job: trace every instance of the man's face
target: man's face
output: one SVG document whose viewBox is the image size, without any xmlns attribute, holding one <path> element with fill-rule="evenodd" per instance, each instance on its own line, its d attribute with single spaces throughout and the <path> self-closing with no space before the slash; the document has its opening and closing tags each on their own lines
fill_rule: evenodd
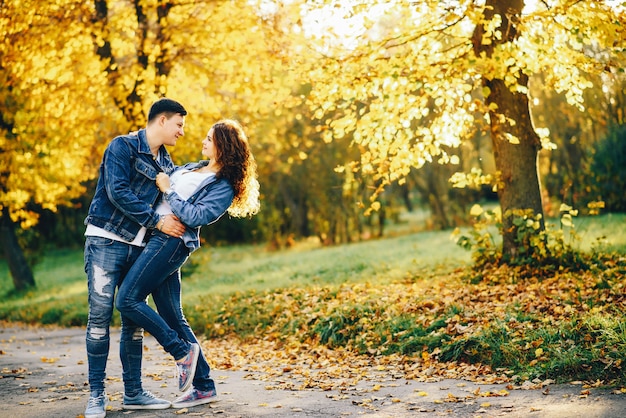
<svg viewBox="0 0 626 418">
<path fill-rule="evenodd" d="M 184 136 L 184 125 L 185 117 L 179 114 L 177 114 L 168 119 L 163 115 L 161 120 L 161 124 L 163 131 L 163 144 L 167 146 L 175 146 L 178 138 Z"/>
</svg>

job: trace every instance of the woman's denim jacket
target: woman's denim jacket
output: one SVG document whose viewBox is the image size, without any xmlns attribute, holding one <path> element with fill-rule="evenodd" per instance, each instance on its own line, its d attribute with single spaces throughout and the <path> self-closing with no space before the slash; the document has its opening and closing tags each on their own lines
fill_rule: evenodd
<svg viewBox="0 0 626 418">
<path fill-rule="evenodd" d="M 161 146 L 160 152 L 162 157 L 160 164 L 154 159 L 147 141 L 145 129 L 141 129 L 136 135 L 124 135 L 114 138 L 106 148 L 99 171 L 99 176 L 94 197 L 90 205 L 88 215 L 84 221 L 85 225 L 89 223 L 113 233 L 128 241 L 132 241 L 142 226 L 154 229 L 159 221 L 159 215 L 155 212 L 153 207 L 158 200 L 161 194 L 155 183 L 157 173 L 161 171 L 170 174 L 175 167 L 165 147 Z"/>
<path fill-rule="evenodd" d="M 203 181 L 192 195 L 186 200 L 183 199 L 175 192 L 167 194 L 165 198 L 170 205 L 173 212 L 187 228 L 182 238 L 191 253 L 200 247 L 200 239 L 199 235 L 201 226 L 210 224 L 215 222 L 225 213 L 232 203 L 234 196 L 234 190 L 230 183 L 224 179 L 217 179 L 214 175 Z M 189 163 L 175 169 L 184 169 L 192 170 L 207 165 L 209 161 L 201 161 L 199 162 Z"/>
</svg>

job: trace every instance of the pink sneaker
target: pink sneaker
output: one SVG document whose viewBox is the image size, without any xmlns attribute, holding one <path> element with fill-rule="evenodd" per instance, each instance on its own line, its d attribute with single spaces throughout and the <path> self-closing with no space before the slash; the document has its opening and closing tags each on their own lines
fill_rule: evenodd
<svg viewBox="0 0 626 418">
<path fill-rule="evenodd" d="M 191 386 L 193 379 L 195 375 L 198 357 L 199 357 L 200 349 L 199 345 L 195 343 L 191 343 L 190 351 L 185 357 L 180 360 L 176 362 L 176 365 L 179 383 L 179 391 L 185 391 Z"/>
<path fill-rule="evenodd" d="M 172 408 L 183 408 L 196 406 L 213 402 L 218 401 L 219 399 L 215 389 L 207 391 L 201 391 L 193 388 L 185 394 L 175 400 L 172 404 Z"/>
</svg>

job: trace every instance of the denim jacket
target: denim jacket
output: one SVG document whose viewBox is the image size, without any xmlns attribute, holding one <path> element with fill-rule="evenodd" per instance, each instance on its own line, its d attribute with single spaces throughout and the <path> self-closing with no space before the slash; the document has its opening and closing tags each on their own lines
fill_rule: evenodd
<svg viewBox="0 0 626 418">
<path fill-rule="evenodd" d="M 217 221 L 227 210 L 230 206 L 234 198 L 234 190 L 231 184 L 225 179 L 217 179 L 214 175 L 203 181 L 194 193 L 186 201 L 175 192 L 167 194 L 165 198 L 170 205 L 173 212 L 187 228 L 182 238 L 191 253 L 200 247 L 200 239 L 199 235 L 201 226 L 211 224 Z M 208 161 L 201 161 L 199 162 L 189 163 L 175 169 L 186 169 L 190 170 L 207 165 Z"/>
<path fill-rule="evenodd" d="M 99 171 L 99 176 L 94 197 L 90 205 L 88 215 L 83 223 L 97 226 L 113 233 L 128 241 L 132 241 L 142 226 L 149 228 L 155 228 L 159 220 L 159 215 L 155 212 L 153 207 L 158 200 L 161 194 L 155 183 L 157 173 L 161 171 L 169 174 L 174 170 L 174 165 L 170 156 L 163 145 L 160 150 L 161 160 L 160 164 L 154 159 L 147 141 L 145 129 L 138 131 L 137 135 L 124 135 L 114 138 L 106 148 Z"/>
</svg>

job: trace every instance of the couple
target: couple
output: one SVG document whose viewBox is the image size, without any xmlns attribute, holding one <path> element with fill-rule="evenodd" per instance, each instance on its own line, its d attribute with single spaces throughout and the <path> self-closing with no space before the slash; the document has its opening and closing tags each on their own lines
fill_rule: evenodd
<svg viewBox="0 0 626 418">
<path fill-rule="evenodd" d="M 259 187 L 256 175 L 256 164 L 243 129 L 236 121 L 224 120 L 212 126 L 202 144 L 202 155 L 208 160 L 174 166 L 166 147 L 175 145 L 179 137 L 184 136 L 185 107 L 173 100 L 164 98 L 155 102 L 150 109 L 146 128 L 133 134 L 118 136 L 107 146 L 102 161 L 95 193 L 86 219 L 85 266 L 88 282 L 89 314 L 86 334 L 90 395 L 84 418 L 105 418 L 108 400 L 104 385 L 110 341 L 109 327 L 115 305 L 121 313 L 120 357 L 123 369 L 124 394 L 123 409 L 159 409 L 188 407 L 216 401 L 217 395 L 208 364 L 182 310 L 180 268 L 192 252 L 200 247 L 200 227 L 215 222 L 226 212 L 235 217 L 255 215 L 259 209 Z M 142 388 L 141 373 L 144 329 L 154 336 L 163 347 L 175 359 L 180 391 L 187 392 L 171 403 Z M 158 313 L 146 303 L 150 293 Z"/>
</svg>

